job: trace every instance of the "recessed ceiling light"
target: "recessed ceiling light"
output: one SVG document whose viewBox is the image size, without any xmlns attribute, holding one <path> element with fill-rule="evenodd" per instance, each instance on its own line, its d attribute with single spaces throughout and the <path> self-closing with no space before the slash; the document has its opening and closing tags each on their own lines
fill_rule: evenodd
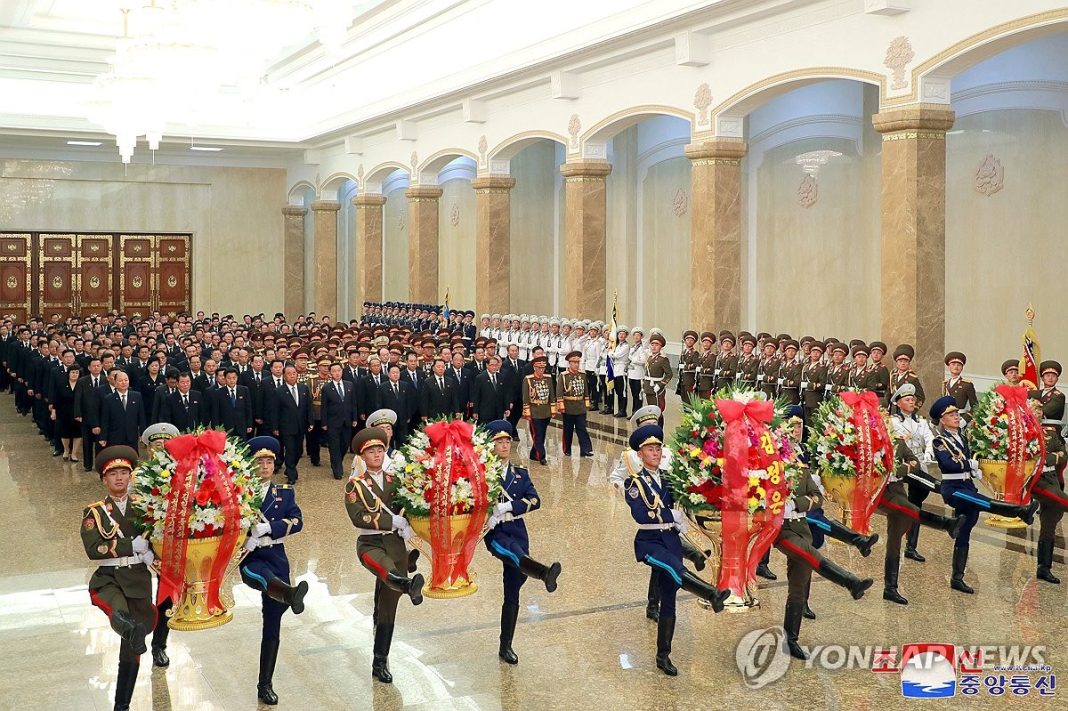
<svg viewBox="0 0 1068 711">
<path fill-rule="evenodd" d="M 219 147 L 197 146 L 191 146 L 190 150 L 194 151 L 211 152 L 219 152 L 224 149 Z"/>
<path fill-rule="evenodd" d="M 102 145 L 102 142 L 98 141 L 72 140 L 69 140 L 65 142 L 67 145 L 78 146 L 84 146 L 97 147 Z"/>
</svg>

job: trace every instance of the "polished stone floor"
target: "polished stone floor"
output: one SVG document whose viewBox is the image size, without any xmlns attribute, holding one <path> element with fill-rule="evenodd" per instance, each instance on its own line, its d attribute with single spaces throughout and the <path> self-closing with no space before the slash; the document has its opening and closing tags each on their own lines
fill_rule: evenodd
<svg viewBox="0 0 1068 711">
<path fill-rule="evenodd" d="M 496 650 L 501 592 L 500 565 L 480 547 L 474 563 L 481 591 L 461 600 L 428 600 L 417 609 L 402 603 L 390 662 L 396 683 L 387 687 L 370 679 L 372 576 L 355 562 L 353 529 L 344 511 L 340 483 L 331 478 L 325 449 L 321 469 L 302 465 L 298 496 L 307 525 L 287 546 L 294 573 L 311 585 L 305 614 L 283 618 L 281 650 L 274 685 L 284 709 L 622 709 L 823 708 L 857 710 L 903 708 L 899 675 L 805 667 L 795 661 L 781 679 L 758 690 L 747 689 L 735 662 L 735 648 L 745 633 L 781 623 L 786 590 L 784 557 L 771 557 L 779 581 L 761 583 L 759 611 L 713 615 L 682 594 L 673 657 L 681 674 L 672 680 L 654 668 L 655 625 L 644 618 L 647 569 L 633 561 L 633 526 L 626 506 L 605 480 L 626 433 L 626 420 L 592 416 L 597 456 L 591 459 L 561 457 L 558 428 L 550 430 L 550 466 L 532 469 L 545 506 L 527 519 L 536 558 L 563 563 L 559 591 L 548 595 L 539 583 L 527 583 L 514 646 L 521 660 L 515 668 L 497 661 Z M 102 495 L 97 476 L 51 456 L 29 420 L 15 416 L 10 395 L 0 395 L 0 504 L 4 526 L 0 549 L 0 709 L 111 709 L 119 641 L 87 596 L 88 566 L 77 535 L 81 507 Z M 978 594 L 967 596 L 948 590 L 950 538 L 925 529 L 920 542 L 928 563 L 904 562 L 900 588 L 912 603 L 905 609 L 881 600 L 882 544 L 867 560 L 843 546 L 831 543 L 828 554 L 854 571 L 877 579 L 872 594 L 855 603 L 844 591 L 816 577 L 810 599 L 819 619 L 803 625 L 801 637 L 805 645 L 856 644 L 880 647 L 915 642 L 1048 645 L 1047 662 L 1061 672 L 1068 621 L 1068 585 L 1054 586 L 1034 581 L 1034 532 L 993 529 L 982 523 L 975 531 L 969 577 Z M 133 702 L 133 709 L 255 709 L 260 599 L 237 581 L 235 620 L 218 630 L 170 635 L 171 668 L 154 672 L 146 655 Z M 944 701 L 950 707 L 1012 704 L 1017 707 L 1060 708 L 1068 689 L 1051 698 L 981 696 Z M 1058 538 L 1056 570 L 1066 579 L 1064 539 Z M 529 442 L 524 425 L 517 460 L 524 461 Z"/>
</svg>

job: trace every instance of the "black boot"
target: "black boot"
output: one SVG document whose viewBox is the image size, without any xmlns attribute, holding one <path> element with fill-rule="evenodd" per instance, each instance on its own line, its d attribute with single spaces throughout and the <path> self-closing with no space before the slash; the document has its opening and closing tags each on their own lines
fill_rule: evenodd
<svg viewBox="0 0 1068 711">
<path fill-rule="evenodd" d="M 908 601 L 898 593 L 898 582 L 900 562 L 899 558 L 887 555 L 884 564 L 884 586 L 883 599 L 892 602 L 903 605 L 907 605 Z"/>
<path fill-rule="evenodd" d="M 125 610 L 114 610 L 110 619 L 112 628 L 119 634 L 121 638 L 129 643 L 132 653 L 139 656 L 147 651 L 145 641 L 148 631 L 141 623 L 134 620 Z"/>
<path fill-rule="evenodd" d="M 646 618 L 655 621 L 659 620 L 660 589 L 659 586 L 659 572 L 651 568 L 648 588 L 647 599 Z"/>
<path fill-rule="evenodd" d="M 409 573 L 414 573 L 417 569 L 417 562 L 419 558 L 420 553 L 418 549 L 413 548 L 408 555 L 408 567 L 407 569 Z"/>
<path fill-rule="evenodd" d="M 955 546 L 953 550 L 951 588 L 958 591 L 969 594 L 973 594 L 974 590 L 964 580 L 969 551 L 968 546 Z"/>
<path fill-rule="evenodd" d="M 304 610 L 304 604 L 303 600 L 308 591 L 308 585 L 307 581 L 301 581 L 295 586 L 290 586 L 277 577 L 271 577 L 268 582 L 266 593 L 269 598 L 277 602 L 290 606 L 294 614 L 301 614 Z"/>
<path fill-rule="evenodd" d="M 811 620 L 816 620 L 816 614 L 811 609 L 809 603 L 811 583 L 811 577 L 810 575 L 805 587 L 805 601 L 802 610 L 802 617 Z"/>
<path fill-rule="evenodd" d="M 771 571 L 768 565 L 770 558 L 770 548 L 765 554 L 756 569 L 756 575 L 769 580 L 777 580 L 777 576 Z"/>
<path fill-rule="evenodd" d="M 680 536 L 680 541 L 682 545 L 683 557 L 693 563 L 695 570 L 699 571 L 703 571 L 706 565 L 706 556 L 698 549 L 691 544 L 684 538 Z"/>
<path fill-rule="evenodd" d="M 557 588 L 557 579 L 561 571 L 561 566 L 559 562 L 555 562 L 548 566 L 541 563 L 528 556 L 522 556 L 520 559 L 520 571 L 529 578 L 532 578 L 543 582 L 548 593 L 554 592 Z"/>
<path fill-rule="evenodd" d="M 276 663 L 279 644 L 278 640 L 266 640 L 261 641 L 259 677 L 257 687 L 258 699 L 268 705 L 278 705 L 278 697 L 271 686 Z"/>
<path fill-rule="evenodd" d="M 518 605 L 506 603 L 502 606 L 501 615 L 501 629 L 499 651 L 499 657 L 509 664 L 517 664 L 519 660 L 511 646 L 514 635 L 519 610 Z"/>
<path fill-rule="evenodd" d="M 422 575 L 417 573 L 410 578 L 405 577 L 389 571 L 385 580 L 381 582 L 395 591 L 410 596 L 413 606 L 417 606 L 423 601 L 422 588 L 424 583 L 424 579 Z"/>
<path fill-rule="evenodd" d="M 1039 502 L 1033 499 L 1029 505 L 1020 505 L 991 500 L 990 504 L 990 513 L 1010 518 L 1019 518 L 1030 526 L 1033 522 L 1034 516 L 1039 507 Z"/>
<path fill-rule="evenodd" d="M 947 531 L 950 538 L 955 539 L 966 520 L 966 516 L 964 514 L 954 517 L 947 517 L 932 513 L 921 509 L 919 512 L 919 521 L 925 525 Z"/>
<path fill-rule="evenodd" d="M 818 572 L 826 579 L 849 590 L 853 599 L 858 600 L 862 597 L 867 589 L 874 583 L 870 578 L 862 579 L 828 559 L 825 558 L 821 560 Z"/>
<path fill-rule="evenodd" d="M 139 662 L 135 661 L 120 661 L 118 667 L 118 671 L 115 696 L 114 711 L 128 711 L 134 690 L 139 669 Z"/>
<path fill-rule="evenodd" d="M 874 534 L 867 536 L 859 533 L 837 521 L 828 519 L 828 523 L 831 530 L 827 535 L 832 538 L 853 546 L 859 550 L 864 558 L 870 555 L 872 546 L 879 540 L 878 534 Z"/>
<path fill-rule="evenodd" d="M 656 664 L 657 668 L 663 671 L 667 676 L 677 676 L 678 672 L 676 667 L 672 663 L 669 656 L 671 651 L 671 647 L 674 631 L 676 618 L 673 616 L 660 616 L 658 620 Z"/>
<path fill-rule="evenodd" d="M 920 554 L 917 549 L 919 532 L 919 523 L 913 523 L 906 535 L 906 539 L 905 558 L 918 562 L 925 562 L 925 557 Z M 921 516 L 924 514 L 921 510 Z"/>
<path fill-rule="evenodd" d="M 725 600 L 730 596 L 731 590 L 719 590 L 698 577 L 690 571 L 684 569 L 682 576 L 682 581 L 681 588 L 710 603 L 714 612 L 718 613 L 723 610 Z"/>
<path fill-rule="evenodd" d="M 785 651 L 795 658 L 802 660 L 807 660 L 808 656 L 805 651 L 801 648 L 798 641 L 802 615 L 802 605 L 787 602 L 785 609 L 783 626 L 785 633 Z"/>
<path fill-rule="evenodd" d="M 151 643 L 151 654 L 154 667 L 165 668 L 169 666 L 170 661 L 166 651 L 167 642 L 170 629 L 167 623 L 168 619 L 165 613 L 172 606 L 169 601 L 157 609 L 157 616 L 156 625 L 153 631 Z"/>
<path fill-rule="evenodd" d="M 1037 579 L 1054 584 L 1059 584 L 1060 580 L 1052 572 L 1054 540 L 1039 540 L 1037 547 L 1037 556 L 1038 560 Z"/>
<path fill-rule="evenodd" d="M 380 624 L 375 627 L 373 649 L 372 677 L 384 683 L 392 683 L 392 676 L 388 667 L 388 657 L 394 626 L 393 624 Z"/>
</svg>

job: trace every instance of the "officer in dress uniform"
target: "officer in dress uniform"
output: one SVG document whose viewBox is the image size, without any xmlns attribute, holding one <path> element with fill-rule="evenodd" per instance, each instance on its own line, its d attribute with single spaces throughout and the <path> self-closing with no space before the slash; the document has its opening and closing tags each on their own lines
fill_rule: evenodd
<svg viewBox="0 0 1068 711">
<path fill-rule="evenodd" d="M 942 395 L 949 395 L 953 397 L 958 410 L 966 420 L 970 420 L 969 412 L 974 409 L 978 402 L 974 384 L 969 380 L 961 376 L 963 368 L 966 363 L 966 356 L 961 352 L 954 351 L 947 354 L 944 361 L 951 375 L 943 382 Z"/>
<path fill-rule="evenodd" d="M 118 445 L 104 448 L 96 456 L 95 467 L 107 490 L 107 496 L 85 508 L 81 520 L 81 538 L 87 557 L 99 564 L 88 585 L 91 602 L 108 616 L 112 628 L 120 637 L 119 662 L 114 704 L 115 711 L 127 711 L 134 691 L 140 662 L 140 655 L 146 651 L 145 638 L 155 623 L 155 609 L 152 603 L 152 585 L 149 567 L 155 560 L 148 542 L 135 527 L 128 494 L 132 471 L 138 454 L 132 447 Z"/>
<path fill-rule="evenodd" d="M 533 461 L 538 461 L 540 465 L 547 465 L 545 447 L 545 439 L 548 426 L 556 409 L 556 395 L 553 378 L 545 373 L 548 361 L 544 353 L 534 357 L 532 361 L 534 372 L 525 376 L 522 382 L 523 417 L 527 419 L 530 425 L 532 441 L 529 457 Z"/>
<path fill-rule="evenodd" d="M 909 344 L 899 344 L 894 352 L 894 370 L 890 375 L 889 390 L 892 394 L 897 392 L 900 387 L 907 383 L 915 387 L 915 402 L 917 411 L 922 409 L 925 399 L 925 394 L 923 388 L 915 371 L 911 369 L 911 363 L 915 355 L 914 348 Z M 894 414 L 894 406 L 891 402 L 891 414 Z"/>
<path fill-rule="evenodd" d="M 1042 390 L 1031 391 L 1033 406 L 1040 411 L 1046 444 L 1046 458 L 1041 476 L 1032 490 L 1032 494 L 1040 504 L 1039 514 L 1040 528 L 1037 546 L 1037 578 L 1056 585 L 1061 581 L 1052 573 L 1053 553 L 1057 526 L 1068 507 L 1068 497 L 1065 493 L 1063 475 L 1066 459 L 1066 449 L 1064 440 L 1061 435 L 1061 427 L 1064 415 L 1065 397 L 1056 387 L 1057 380 L 1061 372 L 1061 365 L 1055 361 L 1044 361 L 1040 366 L 1040 373 L 1043 384 Z"/>
<path fill-rule="evenodd" d="M 892 393 L 889 389 L 890 385 L 890 374 L 883 360 L 887 352 L 887 345 L 880 341 L 873 341 L 870 345 L 870 358 L 867 373 L 863 380 L 864 389 L 875 393 L 879 400 L 880 407 L 884 409 L 888 406 L 888 399 Z"/>
<path fill-rule="evenodd" d="M 841 393 L 848 387 L 850 368 L 845 359 L 850 349 L 845 343 L 836 342 L 830 347 L 831 361 L 828 367 L 825 388 L 825 396 L 836 395 Z"/>
<path fill-rule="evenodd" d="M 702 349 L 696 360 L 696 385 L 698 399 L 709 399 L 715 387 L 715 372 L 718 355 L 714 349 L 716 338 L 714 333 L 707 331 L 701 334 L 701 345 Z"/>
<path fill-rule="evenodd" d="M 657 405 L 662 413 L 666 406 L 666 399 L 667 387 L 673 375 L 669 360 L 661 351 L 666 345 L 666 339 L 662 332 L 654 329 L 649 341 L 649 354 L 646 360 L 643 382 L 643 390 L 645 397 L 646 405 Z M 658 424 L 663 427 L 662 419 Z"/>
<path fill-rule="evenodd" d="M 763 347 L 763 355 L 758 366 L 758 385 L 768 401 L 775 401 L 778 391 L 778 374 L 781 366 L 779 359 L 776 355 L 776 342 L 772 340 L 766 340 Z"/>
<path fill-rule="evenodd" d="M 408 552 L 406 542 L 413 534 L 396 493 L 400 481 L 384 466 L 390 436 L 379 427 L 371 426 L 369 416 L 369 426 L 353 437 L 352 448 L 362 462 L 350 477 L 345 490 L 346 511 L 358 532 L 357 551 L 358 561 L 376 577 L 373 620 L 374 634 L 372 677 L 383 683 L 393 683 L 388 666 L 388 656 L 394 629 L 397 603 L 402 595 L 408 595 L 415 606 L 422 603 L 423 576 L 416 572 L 410 579 L 406 574 L 415 572 L 417 551 Z"/>
<path fill-rule="evenodd" d="M 800 384 L 802 377 L 802 366 L 796 359 L 799 348 L 798 341 L 788 338 L 783 347 L 784 358 L 780 361 L 777 382 L 779 397 L 788 405 L 792 406 L 800 404 Z"/>
<path fill-rule="evenodd" d="M 932 421 L 938 421 L 939 425 L 934 438 L 933 452 L 942 474 L 941 494 L 945 503 L 954 508 L 956 515 L 964 514 L 966 519 L 955 541 L 953 554 L 951 588 L 957 591 L 970 594 L 975 591 L 964 580 L 969 551 L 971 530 L 978 521 L 980 510 L 1012 518 L 1019 518 L 1030 524 L 1039 505 L 1036 500 L 1027 506 L 1018 505 L 992 500 L 978 492 L 972 480 L 983 478 L 977 461 L 972 458 L 969 446 L 960 428 L 961 416 L 953 396 L 947 395 L 935 400 L 930 412 Z"/>
<path fill-rule="evenodd" d="M 269 436 L 258 436 L 248 441 L 251 453 L 259 468 L 258 473 L 267 487 L 260 509 L 260 521 L 254 525 L 244 546 L 249 552 L 239 567 L 242 581 L 251 588 L 261 592 L 263 624 L 257 690 L 259 700 L 268 705 L 277 705 L 278 698 L 271 685 L 279 648 L 281 616 L 290 607 L 295 615 L 304 611 L 303 599 L 308 590 L 308 582 L 302 581 L 295 586 L 290 586 L 290 567 L 284 546 L 285 538 L 301 531 L 303 524 L 302 513 L 295 500 L 295 492 L 292 485 L 276 485 L 271 482 L 275 461 L 281 450 L 279 441 Z"/>
<path fill-rule="evenodd" d="M 887 515 L 887 549 L 884 564 L 884 599 L 904 606 L 909 602 L 897 591 L 900 566 L 901 541 L 906 531 L 921 524 L 946 531 L 954 539 L 965 521 L 965 516 L 946 517 L 923 510 L 906 491 L 905 482 L 919 491 L 939 493 L 941 484 L 926 472 L 925 465 L 933 460 L 933 437 L 928 423 L 916 414 L 916 394 L 914 385 L 906 382 L 892 396 L 891 401 L 898 413 L 891 417 L 890 433 L 894 441 L 896 466 L 882 494 L 879 505 Z M 916 540 L 909 537 L 914 557 L 919 555 L 915 550 Z"/>
<path fill-rule="evenodd" d="M 698 354 L 694 347 L 699 337 L 697 332 L 693 330 L 686 330 L 683 335 L 683 346 L 679 362 L 679 379 L 676 394 L 683 398 L 683 402 L 687 402 L 695 396 L 696 382 L 696 373 Z"/>
<path fill-rule="evenodd" d="M 558 376 L 558 410 L 563 419 L 563 433 L 562 440 L 564 456 L 570 456 L 573 435 L 577 432 L 581 457 L 593 457 L 592 443 L 587 428 L 587 412 L 590 406 L 590 401 L 586 390 L 587 380 L 586 375 L 581 369 L 582 353 L 575 349 L 564 356 L 569 368 Z"/>
<path fill-rule="evenodd" d="M 809 358 L 803 365 L 801 371 L 800 392 L 802 401 L 805 423 L 811 425 L 816 411 L 824 399 L 828 368 L 822 361 L 824 346 L 820 341 L 814 341 L 809 347 Z"/>
<path fill-rule="evenodd" d="M 658 583 L 660 587 L 660 605 L 658 622 L 656 666 L 668 676 L 676 676 L 678 671 L 669 658 L 676 620 L 676 595 L 679 587 L 710 603 L 715 613 L 722 611 L 724 601 L 731 592 L 717 590 L 684 567 L 680 533 L 686 531 L 686 518 L 682 512 L 675 510 L 672 492 L 663 478 L 662 461 L 663 429 L 653 424 L 641 426 L 633 432 L 629 440 L 630 448 L 638 453 L 642 467 L 625 481 L 625 497 L 638 528 L 634 542 L 635 560 L 658 570 Z"/>
<path fill-rule="evenodd" d="M 715 372 L 716 376 L 715 389 L 718 391 L 731 386 L 736 378 L 738 366 L 738 356 L 734 353 L 735 335 L 728 331 L 721 331 L 719 340 L 721 349 L 717 358 Z"/>
<path fill-rule="evenodd" d="M 751 334 L 743 332 L 739 337 L 742 347 L 742 352 L 739 357 L 738 370 L 738 381 L 743 388 L 751 390 L 756 390 L 760 360 L 759 354 L 755 350 L 758 340 Z"/>
<path fill-rule="evenodd" d="M 548 593 L 556 591 L 561 568 L 559 561 L 546 565 L 530 557 L 528 532 L 522 518 L 540 507 L 540 498 L 528 471 L 510 463 L 513 428 L 507 420 L 495 420 L 485 426 L 492 440 L 495 454 L 504 462 L 503 490 L 487 523 L 486 545 L 491 554 L 503 563 L 503 597 L 499 657 L 509 664 L 518 664 L 518 658 L 511 646 L 518 616 L 520 589 L 529 577 L 543 582 Z"/>
</svg>

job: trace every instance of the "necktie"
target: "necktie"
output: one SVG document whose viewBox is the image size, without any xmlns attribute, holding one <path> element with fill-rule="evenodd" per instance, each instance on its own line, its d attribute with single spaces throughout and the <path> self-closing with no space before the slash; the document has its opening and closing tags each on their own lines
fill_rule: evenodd
<svg viewBox="0 0 1068 711">
<path fill-rule="evenodd" d="M 399 397 L 399 386 L 395 383 L 393 384 L 393 388 L 395 395 L 395 396 Z"/>
<path fill-rule="evenodd" d="M 94 377 L 92 381 L 93 387 L 95 389 L 99 387 L 99 383 L 98 378 Z"/>
<path fill-rule="evenodd" d="M 281 380 L 279 379 L 275 379 L 275 385 L 276 389 L 281 387 Z"/>
<path fill-rule="evenodd" d="M 231 389 L 230 392 L 231 407 L 236 407 L 236 394 L 235 390 Z"/>
<path fill-rule="evenodd" d="M 497 385 L 496 380 L 496 375 L 491 373 L 490 377 L 491 383 L 495 389 Z"/>
<path fill-rule="evenodd" d="M 124 410 L 126 409 L 126 395 L 121 393 L 120 397 L 121 403 Z"/>
<path fill-rule="evenodd" d="M 261 377 L 260 373 L 256 373 L 255 376 L 255 381 L 258 385 L 260 382 Z"/>
<path fill-rule="evenodd" d="M 338 381 L 338 393 L 342 400 L 344 400 L 344 389 L 342 383 L 342 381 Z"/>
<path fill-rule="evenodd" d="M 444 389 L 444 383 L 442 378 L 438 376 L 438 382 L 439 388 L 443 393 Z"/>
<path fill-rule="evenodd" d="M 295 403 L 295 404 L 299 404 L 298 401 L 298 392 L 296 387 L 294 386 L 290 386 L 290 391 L 292 396 Z"/>
<path fill-rule="evenodd" d="M 184 394 L 182 398 L 183 400 L 183 405 L 186 410 L 188 410 L 189 405 L 188 396 L 187 394 Z"/>
</svg>

